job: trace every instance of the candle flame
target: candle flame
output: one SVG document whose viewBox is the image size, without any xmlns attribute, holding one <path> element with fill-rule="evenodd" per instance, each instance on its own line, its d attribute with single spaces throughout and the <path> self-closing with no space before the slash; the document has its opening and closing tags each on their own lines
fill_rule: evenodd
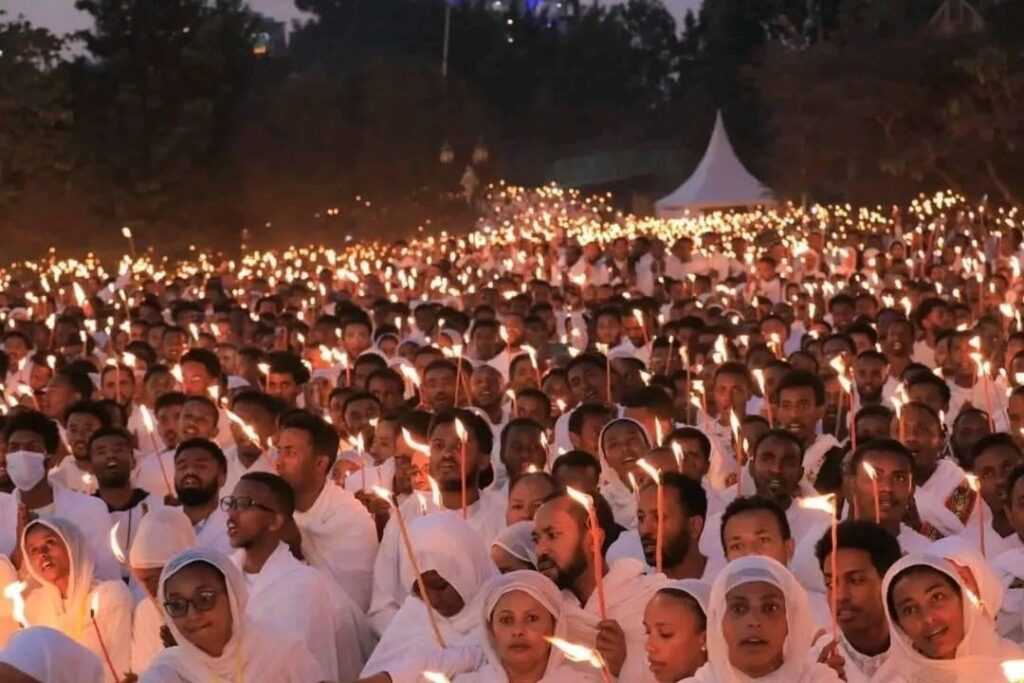
<svg viewBox="0 0 1024 683">
<path fill-rule="evenodd" d="M 684 454 L 682 448 L 678 442 L 673 441 L 671 445 L 672 450 L 679 470 L 682 471 L 684 462 Z"/>
<path fill-rule="evenodd" d="M 567 485 L 566 490 L 567 495 L 585 508 L 588 512 L 592 509 L 593 503 L 592 497 Z"/>
<path fill-rule="evenodd" d="M 122 564 L 126 564 L 126 557 L 118 541 L 117 537 L 120 524 L 119 520 L 111 529 L 109 537 L 110 539 L 110 546 L 113 553 L 118 562 Z"/>
<path fill-rule="evenodd" d="M 98 592 L 93 592 L 91 597 L 90 604 L 90 616 L 94 619 L 99 611 L 99 596 Z"/>
<path fill-rule="evenodd" d="M 16 581 L 7 585 L 3 591 L 3 596 L 12 603 L 12 616 L 23 628 L 28 626 L 25 614 L 25 603 L 22 594 L 27 587 L 27 583 L 23 581 Z"/>
<path fill-rule="evenodd" d="M 797 502 L 800 508 L 823 511 L 831 515 L 835 515 L 835 494 L 827 494 L 827 495 L 808 497 L 799 498 Z"/>
<path fill-rule="evenodd" d="M 432 476 L 428 475 L 428 481 L 431 489 L 432 499 L 435 505 L 440 508 L 442 505 L 442 499 L 440 487 L 437 482 Z"/>
<path fill-rule="evenodd" d="M 965 474 L 965 478 L 970 488 L 977 494 L 980 490 L 980 481 L 976 475 L 968 473 Z"/>
<path fill-rule="evenodd" d="M 448 677 L 441 673 L 429 671 L 422 672 L 423 678 L 430 683 L 450 683 L 450 679 Z"/>
<path fill-rule="evenodd" d="M 593 650 L 582 645 L 574 643 L 555 637 L 544 637 L 548 642 L 562 652 L 566 658 L 573 662 L 582 663 L 587 663 L 598 669 L 603 668 L 603 662 L 598 654 Z"/>
<path fill-rule="evenodd" d="M 402 431 L 402 435 L 403 439 L 410 448 L 417 452 L 429 457 L 430 453 L 430 448 L 426 443 L 418 442 L 407 428 L 403 426 Z"/>
<path fill-rule="evenodd" d="M 877 472 L 873 466 L 869 463 L 865 461 L 862 461 L 861 465 L 868 477 L 874 482 L 877 478 Z"/>
<path fill-rule="evenodd" d="M 454 425 L 456 433 L 460 441 L 464 443 L 467 441 L 468 434 L 462 422 L 459 418 L 454 418 Z"/>
<path fill-rule="evenodd" d="M 384 487 L 378 485 L 374 485 L 370 488 L 375 495 L 389 503 L 393 504 L 392 496 L 392 492 L 388 489 Z"/>
<path fill-rule="evenodd" d="M 1004 674 L 1010 683 L 1024 683 L 1024 659 L 1008 660 L 1002 662 L 1001 666 Z"/>
<path fill-rule="evenodd" d="M 660 470 L 656 468 L 645 459 L 641 458 L 636 463 L 659 487 L 661 484 Z"/>
</svg>

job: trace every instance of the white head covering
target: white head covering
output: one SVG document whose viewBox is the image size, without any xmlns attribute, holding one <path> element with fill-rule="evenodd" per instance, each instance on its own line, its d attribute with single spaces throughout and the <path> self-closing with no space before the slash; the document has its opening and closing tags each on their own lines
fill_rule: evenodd
<svg viewBox="0 0 1024 683">
<path fill-rule="evenodd" d="M 764 556 L 747 556 L 731 562 L 718 574 L 711 588 L 707 613 L 707 639 L 708 661 L 690 680 L 706 683 L 746 683 L 754 679 L 759 683 L 817 683 L 836 682 L 840 680 L 834 672 L 826 666 L 810 662 L 808 656 L 816 631 L 805 590 L 788 570 L 776 561 Z M 732 666 L 722 627 L 722 621 L 727 608 L 726 599 L 729 592 L 738 586 L 762 581 L 776 587 L 784 594 L 788 631 L 783 650 L 783 662 L 779 669 L 763 677 L 752 679 Z"/>
<path fill-rule="evenodd" d="M 1018 646 L 1000 638 L 990 617 L 969 596 L 971 590 L 953 565 L 947 559 L 921 554 L 904 556 L 890 568 L 883 579 L 882 590 L 886 605 L 886 615 L 892 638 L 890 660 L 885 666 L 902 680 L 910 682 L 951 683 L 962 681 L 1005 681 L 1000 665 L 1003 660 L 1021 658 L 1021 651 Z M 964 637 L 957 649 L 955 658 L 950 660 L 930 659 L 916 650 L 911 640 L 898 625 L 890 607 L 893 583 L 900 574 L 913 567 L 931 568 L 949 578 L 960 589 L 964 624 Z"/>
<path fill-rule="evenodd" d="M 599 435 L 598 443 L 599 459 L 601 467 L 600 482 L 600 491 L 612 508 L 616 522 L 628 528 L 635 527 L 636 509 L 636 496 L 627 483 L 622 481 L 618 474 L 610 465 L 606 456 L 605 441 L 608 430 L 614 426 L 624 423 L 628 423 L 637 427 L 642 435 L 646 444 L 650 448 L 651 440 L 643 424 L 631 418 L 622 417 L 611 420 L 603 427 Z"/>
<path fill-rule="evenodd" d="M 497 546 L 502 548 L 515 558 L 528 563 L 535 567 L 537 562 L 535 546 L 532 536 L 533 528 L 532 521 L 524 520 L 511 525 L 501 531 L 492 543 L 492 547 Z"/>
<path fill-rule="evenodd" d="M 710 601 L 711 587 L 708 583 L 695 579 L 683 579 L 681 580 L 671 580 L 667 582 L 659 588 L 659 593 L 669 589 L 685 593 L 695 600 L 707 618 Z"/>
<path fill-rule="evenodd" d="M 18 631 L 12 636 L 7 646 L 0 654 L 0 663 L 5 663 L 42 683 L 101 683 L 104 679 L 104 670 L 98 656 L 59 631 L 48 627 L 37 626 Z"/>
<path fill-rule="evenodd" d="M 25 562 L 28 573 L 38 585 L 41 598 L 30 593 L 26 606 L 29 623 L 43 623 L 59 630 L 75 640 L 80 640 L 89 623 L 89 596 L 94 584 L 94 563 L 83 536 L 77 526 L 65 519 L 54 517 L 37 519 L 26 525 L 21 538 L 21 547 L 25 548 L 25 539 L 31 530 L 41 526 L 50 529 L 59 536 L 66 546 L 69 558 L 69 576 L 66 596 L 62 596 L 59 588 L 39 574 L 31 561 Z"/>
<path fill-rule="evenodd" d="M 992 618 L 1000 612 L 1005 594 L 1005 587 L 990 563 L 983 557 L 973 544 L 960 537 L 952 536 L 935 541 L 928 549 L 929 554 L 947 559 L 955 565 L 968 569 L 976 582 L 978 596 L 981 600 L 983 609 Z"/>
<path fill-rule="evenodd" d="M 142 517 L 133 543 L 128 554 L 131 567 L 142 569 L 151 569 L 164 567 L 172 558 L 195 546 L 196 538 L 194 528 L 186 515 L 177 508 L 161 507 L 152 510 Z"/>
</svg>

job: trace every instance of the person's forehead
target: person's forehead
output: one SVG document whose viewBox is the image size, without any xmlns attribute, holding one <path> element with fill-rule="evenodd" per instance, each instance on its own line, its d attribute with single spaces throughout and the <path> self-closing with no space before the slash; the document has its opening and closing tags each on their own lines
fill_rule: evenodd
<svg viewBox="0 0 1024 683">
<path fill-rule="evenodd" d="M 767 532 L 781 537 L 781 529 L 774 513 L 765 509 L 755 509 L 753 510 L 745 510 L 735 514 L 727 520 L 723 530 L 727 536 L 741 531 L 762 533 Z"/>
<path fill-rule="evenodd" d="M 871 570 L 877 577 L 877 571 L 875 571 L 872 562 L 872 555 L 866 550 L 861 548 L 847 547 L 840 546 L 837 555 L 837 562 L 842 562 L 844 571 L 856 571 Z"/>
<path fill-rule="evenodd" d="M 263 484 L 256 481 L 241 479 L 235 486 L 232 493 L 235 496 L 243 496 L 252 498 L 258 502 L 262 502 L 270 498 L 270 494 L 269 489 Z"/>
<path fill-rule="evenodd" d="M 769 435 L 760 439 L 756 448 L 755 455 L 759 455 L 766 452 L 781 452 L 786 455 L 800 455 L 800 449 L 797 444 L 790 440 L 776 435 Z"/>
<path fill-rule="evenodd" d="M 121 435 L 110 434 L 98 438 L 92 441 L 92 449 L 103 448 L 111 448 L 128 446 L 130 443 L 128 439 Z"/>
<path fill-rule="evenodd" d="M 31 430 L 23 429 L 18 429 L 11 433 L 9 437 L 9 441 L 16 441 L 20 442 L 34 440 L 43 441 L 44 437 L 42 434 Z"/>
<path fill-rule="evenodd" d="M 194 417 L 200 414 L 213 418 L 216 414 L 216 409 L 204 402 L 192 400 L 193 401 L 186 401 L 182 407 L 182 413 L 188 413 L 189 417 Z"/>
<path fill-rule="evenodd" d="M 214 454 L 205 448 L 197 447 L 191 447 L 183 450 L 176 455 L 175 460 L 176 461 L 184 459 L 193 460 L 215 460 Z"/>
</svg>

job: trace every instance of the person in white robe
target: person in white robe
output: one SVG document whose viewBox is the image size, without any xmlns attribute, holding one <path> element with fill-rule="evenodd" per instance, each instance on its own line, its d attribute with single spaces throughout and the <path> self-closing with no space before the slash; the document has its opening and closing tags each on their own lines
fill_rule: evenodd
<svg viewBox="0 0 1024 683">
<path fill-rule="evenodd" d="M 0 653 L 0 680 L 10 683 L 103 683 L 104 671 L 100 660 L 94 653 L 58 630 L 43 626 L 34 626 L 17 632 Z"/>
<path fill-rule="evenodd" d="M 161 631 L 164 626 L 163 612 L 157 602 L 160 574 L 170 560 L 196 545 L 196 537 L 191 522 L 180 510 L 170 507 L 153 509 L 142 517 L 134 541 L 130 547 L 128 561 L 134 579 L 143 586 L 147 595 L 136 604 L 133 616 L 131 666 L 132 671 L 139 672 L 146 670 L 153 659 L 164 647 Z"/>
<path fill-rule="evenodd" d="M 1024 652 L 1019 646 L 999 636 L 992 620 L 985 611 L 982 602 L 954 564 L 945 559 L 927 554 L 915 554 L 904 557 L 891 567 L 883 580 L 883 594 L 887 604 L 886 614 L 892 638 L 892 655 L 872 680 L 881 683 L 901 683 L 917 681 L 1006 681 L 1001 665 L 1003 661 L 1021 658 Z"/>
<path fill-rule="evenodd" d="M 30 625 L 46 626 L 59 630 L 105 660 L 104 645 L 109 656 L 110 665 L 104 667 L 104 680 L 108 683 L 121 683 L 110 670 L 111 665 L 120 677 L 129 671 L 131 650 L 131 621 L 133 602 L 130 592 L 121 580 L 100 581 L 96 578 L 93 560 L 80 530 L 70 521 L 60 518 L 37 519 L 26 526 L 22 536 L 22 548 L 26 559 L 25 566 L 29 575 L 37 585 L 25 597 L 26 619 Z"/>
<path fill-rule="evenodd" d="M 346 594 L 317 570 L 296 560 L 282 538 L 284 524 L 294 510 L 294 495 L 289 486 L 277 475 L 266 473 L 248 473 L 242 477 L 232 493 L 221 500 L 227 511 L 227 528 L 232 547 L 237 549 L 230 559 L 238 566 L 247 582 L 250 594 L 250 617 L 254 623 L 281 628 L 300 634 L 330 680 L 348 681 L 356 678 L 375 644 L 364 615 Z"/>
<path fill-rule="evenodd" d="M 708 662 L 683 683 L 835 683 L 841 680 L 833 670 L 824 665 L 808 661 L 807 656 L 817 629 L 810 616 L 806 593 L 789 571 L 775 560 L 762 556 L 747 556 L 732 562 L 715 578 L 708 603 L 707 634 Z"/>
<path fill-rule="evenodd" d="M 445 647 L 471 644 L 478 645 L 474 632 L 479 625 L 480 614 L 473 602 L 486 582 L 498 574 L 481 537 L 455 511 L 443 511 L 410 521 L 408 527 L 410 538 Z M 387 672 L 393 683 L 416 681 L 423 659 L 444 649 L 436 642 L 428 617 L 426 606 L 415 587 L 416 575 L 410 560 L 403 551 L 401 558 L 401 584 L 408 586 L 409 595 L 391 621 L 362 671 L 363 678 Z"/>
<path fill-rule="evenodd" d="M 193 549 L 179 555 L 168 563 L 161 574 L 158 598 L 176 645 L 163 650 L 141 676 L 140 683 L 203 683 L 210 681 L 229 683 L 264 681 L 279 683 L 318 683 L 328 680 L 305 644 L 293 634 L 253 622 L 249 616 L 249 598 L 245 580 L 235 565 L 224 555 L 209 549 Z M 193 614 L 202 612 L 204 628 L 195 631 Z"/>
<path fill-rule="evenodd" d="M 601 464 L 601 473 L 599 487 L 600 492 L 611 507 L 616 523 L 627 529 L 635 528 L 637 522 L 636 515 L 637 510 L 636 493 L 628 482 L 628 475 L 637 467 L 634 463 L 646 455 L 651 445 L 650 437 L 641 423 L 630 418 L 616 418 L 606 424 L 599 434 L 599 460 Z"/>
</svg>

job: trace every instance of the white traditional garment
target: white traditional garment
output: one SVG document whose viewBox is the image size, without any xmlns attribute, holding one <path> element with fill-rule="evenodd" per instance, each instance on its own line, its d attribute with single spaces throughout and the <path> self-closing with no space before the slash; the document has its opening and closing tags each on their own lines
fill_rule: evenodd
<svg viewBox="0 0 1024 683">
<path fill-rule="evenodd" d="M 354 494 L 360 491 L 372 491 L 373 487 L 377 486 L 391 490 L 394 488 L 395 462 L 393 458 L 389 458 L 379 465 L 374 463 L 373 457 L 366 452 L 361 459 L 353 461 L 360 466 L 360 470 L 354 472 L 347 476 L 344 482 L 344 489 Z"/>
<path fill-rule="evenodd" d="M 609 428 L 622 423 L 629 423 L 636 426 L 640 431 L 649 449 L 651 441 L 644 427 L 641 423 L 631 418 L 618 417 L 608 422 L 602 429 L 599 435 L 599 460 L 601 467 L 601 471 L 599 483 L 599 491 L 609 504 L 612 510 L 615 522 L 626 529 L 637 528 L 637 507 L 636 494 L 627 483 L 622 481 L 618 474 L 607 461 L 605 453 L 605 438 Z"/>
<path fill-rule="evenodd" d="M 132 569 L 161 569 L 174 557 L 194 547 L 196 543 L 196 536 L 190 521 L 179 508 L 163 507 L 151 511 L 141 519 L 138 530 L 130 547 L 128 561 Z M 132 633 L 132 671 L 138 672 L 145 671 L 153 659 L 164 647 L 159 630 L 164 624 L 162 611 L 156 603 L 156 596 L 147 596 L 135 605 Z"/>
<path fill-rule="evenodd" d="M 348 681 L 356 679 L 375 642 L 363 614 L 345 593 L 331 584 L 321 572 L 296 560 L 282 542 L 268 558 L 258 573 L 250 574 L 244 571 L 245 550 L 237 551 L 231 558 L 246 579 L 250 599 L 247 617 L 257 624 L 272 628 L 277 627 L 300 636 L 321 666 L 328 680 Z"/>
<path fill-rule="evenodd" d="M 573 609 L 566 605 L 557 587 L 546 577 L 534 571 L 521 570 L 509 573 L 491 580 L 481 593 L 480 627 L 481 635 L 480 641 L 486 658 L 486 664 L 476 671 L 455 676 L 454 683 L 509 683 L 509 677 L 498 654 L 490 624 L 495 607 L 501 598 L 509 593 L 517 591 L 525 593 L 534 599 L 555 619 L 554 637 L 570 641 L 570 613 Z M 588 665 L 572 665 L 557 647 L 551 646 L 545 671 L 537 683 L 583 683 L 602 680 L 597 671 Z"/>
<path fill-rule="evenodd" d="M 66 546 L 69 564 L 69 576 L 66 595 L 62 594 L 59 588 L 38 573 L 32 562 L 25 562 L 26 570 L 37 585 L 28 592 L 25 599 L 26 617 L 29 624 L 57 629 L 102 658 L 103 650 L 97 628 L 115 669 L 122 676 L 130 665 L 131 624 L 133 601 L 130 592 L 121 580 L 101 581 L 95 577 L 94 563 L 81 531 L 71 522 L 62 518 L 38 519 L 26 526 L 22 539 L 22 547 L 29 531 L 38 526 L 44 526 L 59 536 Z M 110 683 L 119 683 L 105 666 L 104 680 Z M 98 605 L 94 620 L 90 617 L 94 604 Z"/>
<path fill-rule="evenodd" d="M 373 567 L 378 545 L 376 525 L 364 506 L 350 493 L 329 481 L 308 511 L 295 511 L 294 518 L 302 537 L 302 553 L 311 566 L 320 570 L 336 582 L 363 611 L 370 606 Z"/>
<path fill-rule="evenodd" d="M 276 458 L 275 452 L 263 450 L 253 463 L 247 467 L 241 460 L 238 454 L 238 447 L 235 445 L 223 450 L 227 463 L 227 472 L 224 485 L 221 489 L 221 495 L 230 495 L 243 475 L 254 472 L 263 472 L 276 474 L 275 462 Z"/>
<path fill-rule="evenodd" d="M 804 490 L 813 490 L 818 476 L 825 461 L 827 453 L 831 450 L 841 445 L 832 434 L 818 434 L 815 440 L 804 450 L 803 461 L 804 476 L 801 483 Z"/>
<path fill-rule="evenodd" d="M 57 486 L 52 486 L 53 503 L 42 516 L 59 517 L 68 520 L 73 520 L 76 527 L 81 531 L 95 564 L 95 575 L 101 580 L 120 579 L 120 567 L 109 544 L 109 534 L 111 526 L 111 520 L 105 504 L 97 498 L 76 492 Z M 20 491 L 15 490 L 13 494 L 0 494 L 0 553 L 11 555 L 17 542 L 16 533 L 17 507 L 20 501 Z"/>
<path fill-rule="evenodd" d="M 514 557 L 535 567 L 537 562 L 536 550 L 532 535 L 534 526 L 532 521 L 524 520 L 507 527 L 495 538 L 491 545 L 500 547 Z"/>
<path fill-rule="evenodd" d="M 451 618 L 434 613 L 446 647 L 469 644 L 474 630 L 479 624 L 479 611 L 474 601 L 484 584 L 498 574 L 486 545 L 475 531 L 454 510 L 432 514 L 409 521 L 408 528 L 421 573 L 433 571 L 450 584 L 463 600 L 464 608 Z M 411 665 L 420 658 L 441 650 L 433 635 L 425 604 L 410 591 L 416 579 L 412 564 L 403 552 L 400 562 L 400 583 L 408 588 L 410 598 L 405 600 L 391 621 L 362 672 L 363 677 L 387 671 L 394 681 L 396 674 L 416 667 Z"/>
<path fill-rule="evenodd" d="M 100 660 L 94 653 L 57 630 L 43 626 L 35 626 L 17 632 L 10 640 L 6 648 L 0 652 L 0 663 L 5 664 L 41 683 L 102 683 L 104 679 L 104 670 Z"/>
<path fill-rule="evenodd" d="M 70 490 L 85 494 L 90 496 L 96 492 L 98 485 L 97 481 L 90 471 L 81 468 L 77 459 L 71 455 L 63 459 L 59 465 L 51 469 L 47 476 L 52 486 L 60 486 Z"/>
<path fill-rule="evenodd" d="M 992 525 L 993 517 L 992 512 L 987 502 L 981 497 L 970 520 L 964 526 L 963 532 L 954 537 L 962 540 L 971 547 L 981 549 L 981 535 L 984 534 L 984 541 L 986 556 L 992 558 L 997 557 L 1008 551 L 1019 548 L 1024 548 L 1024 544 L 1016 532 L 1012 532 L 1007 536 L 1002 536 Z M 983 509 L 982 530 L 979 530 L 978 511 Z"/>
<path fill-rule="evenodd" d="M 139 463 L 133 476 L 132 485 L 147 491 L 158 499 L 173 495 L 175 467 L 174 463 L 175 449 L 169 449 L 159 452 L 155 452 L 148 455 Z"/>
<path fill-rule="evenodd" d="M 876 655 L 865 655 L 854 648 L 840 628 L 838 635 L 839 653 L 844 659 L 843 672 L 846 683 L 870 683 L 888 660 L 892 647 Z M 831 646 L 832 638 L 822 636 L 816 639 L 809 653 L 809 660 L 815 663 L 819 660 L 825 648 Z"/>
<path fill-rule="evenodd" d="M 375 633 L 382 634 L 409 594 L 411 586 L 400 581 L 401 558 L 405 556 L 398 523 L 393 512 L 385 528 L 373 566 L 372 599 L 368 614 Z M 488 547 L 505 527 L 505 502 L 507 498 L 496 492 L 486 490 L 481 492 L 478 501 L 467 506 L 467 523 L 480 537 Z M 420 517 L 446 511 L 438 506 L 430 499 L 413 496 L 400 504 L 403 516 L 407 524 Z"/>
<path fill-rule="evenodd" d="M 647 663 L 645 648 L 646 638 L 643 617 L 646 606 L 655 592 L 665 586 L 666 580 L 663 574 L 646 575 L 644 563 L 629 559 L 622 559 L 611 565 L 603 580 L 607 614 L 607 619 L 616 621 L 624 632 L 627 646 L 627 655 L 618 679 L 624 682 L 654 681 Z M 600 618 L 599 597 L 595 589 L 582 607 L 583 611 L 590 616 L 595 624 Z M 580 606 L 578 598 L 569 590 L 562 590 L 563 597 L 571 604 Z M 590 637 L 597 636 L 595 631 Z"/>
<path fill-rule="evenodd" d="M 787 569 L 770 558 L 759 556 L 747 556 L 731 562 L 717 577 L 712 586 L 707 617 L 707 641 L 708 661 L 692 678 L 684 679 L 684 683 L 747 683 L 755 679 L 759 683 L 838 683 L 840 680 L 833 670 L 824 665 L 808 661 L 807 657 L 817 629 L 810 616 L 806 592 Z M 788 631 L 783 650 L 783 661 L 779 669 L 765 676 L 752 679 L 734 668 L 729 660 L 729 648 L 723 632 L 722 621 L 727 609 L 726 599 L 729 592 L 739 586 L 756 582 L 768 583 L 779 589 L 784 594 Z"/>
<path fill-rule="evenodd" d="M 926 482 L 917 484 L 915 488 L 914 501 L 923 528 L 918 530 L 924 535 L 935 538 L 960 534 L 964 531 L 965 525 L 974 513 L 975 501 L 978 497 L 970 488 L 963 470 L 949 458 L 943 458 L 938 461 L 936 469 Z"/>
<path fill-rule="evenodd" d="M 227 532 L 227 514 L 218 506 L 204 519 L 193 526 L 196 533 L 196 547 L 211 549 L 226 555 L 233 552 Z"/>
<path fill-rule="evenodd" d="M 1009 659 L 1019 659 L 1024 653 L 1019 646 L 1000 638 L 991 619 L 986 615 L 981 606 L 967 597 L 972 590 L 949 561 L 932 555 L 916 554 L 903 557 L 889 569 L 883 580 L 882 591 L 887 607 L 885 611 L 891 634 L 892 644 L 889 659 L 875 678 L 880 683 L 967 683 L 975 681 L 1004 681 L 1000 662 Z M 959 589 L 963 618 L 964 636 L 957 648 L 955 658 L 946 660 L 930 659 L 916 650 L 911 640 L 899 626 L 891 612 L 893 582 L 901 573 L 915 566 L 928 567 L 948 577 Z"/>
<path fill-rule="evenodd" d="M 253 683 L 260 681 L 279 683 L 307 683 L 327 680 L 316 660 L 302 642 L 289 633 L 254 623 L 248 616 L 248 592 L 242 574 L 225 555 L 206 549 L 194 549 L 177 556 L 166 565 L 161 575 L 158 599 L 162 605 L 166 599 L 166 585 L 168 580 L 187 566 L 197 563 L 209 565 L 224 576 L 232 620 L 231 637 L 219 657 L 211 656 L 190 642 L 178 628 L 173 619 L 167 617 L 167 623 L 177 645 L 163 650 L 141 676 L 140 683 Z"/>
<path fill-rule="evenodd" d="M 991 564 L 980 552 L 977 548 L 956 537 L 949 537 L 933 543 L 926 552 L 926 554 L 942 558 L 950 562 L 959 569 L 968 569 L 976 587 L 970 588 L 980 600 L 982 610 L 993 620 L 1002 608 L 1005 595 L 1005 588 L 1000 577 Z"/>
<path fill-rule="evenodd" d="M 785 511 L 786 516 L 790 527 L 791 535 L 797 546 L 808 541 L 804 539 L 814 538 L 810 546 L 820 537 L 820 530 L 828 527 L 831 522 L 831 516 L 822 510 L 800 506 L 800 499 L 794 499 Z M 725 553 L 721 539 L 721 530 L 722 514 L 708 518 L 701 536 L 699 548 L 701 553 L 711 559 L 718 560 L 725 557 Z"/>
<path fill-rule="evenodd" d="M 999 633 L 1003 636 L 1017 642 L 1024 640 L 1024 547 L 1007 551 L 992 559 L 991 564 L 1005 590 L 1002 606 L 996 620 Z"/>
<path fill-rule="evenodd" d="M 17 632 L 20 627 L 13 617 L 13 606 L 10 600 L 2 599 L 0 603 L 0 648 L 5 647 L 13 634 Z M 0 587 L 5 587 L 14 582 L 18 581 L 18 573 L 8 558 L 4 555 L 0 555 Z"/>
<path fill-rule="evenodd" d="M 708 473 L 706 478 L 711 484 L 711 488 L 717 491 L 722 491 L 735 484 L 740 473 L 740 468 L 736 457 L 733 434 L 730 426 L 723 425 L 702 410 L 698 410 L 694 426 L 709 439 L 711 450 Z"/>
</svg>

